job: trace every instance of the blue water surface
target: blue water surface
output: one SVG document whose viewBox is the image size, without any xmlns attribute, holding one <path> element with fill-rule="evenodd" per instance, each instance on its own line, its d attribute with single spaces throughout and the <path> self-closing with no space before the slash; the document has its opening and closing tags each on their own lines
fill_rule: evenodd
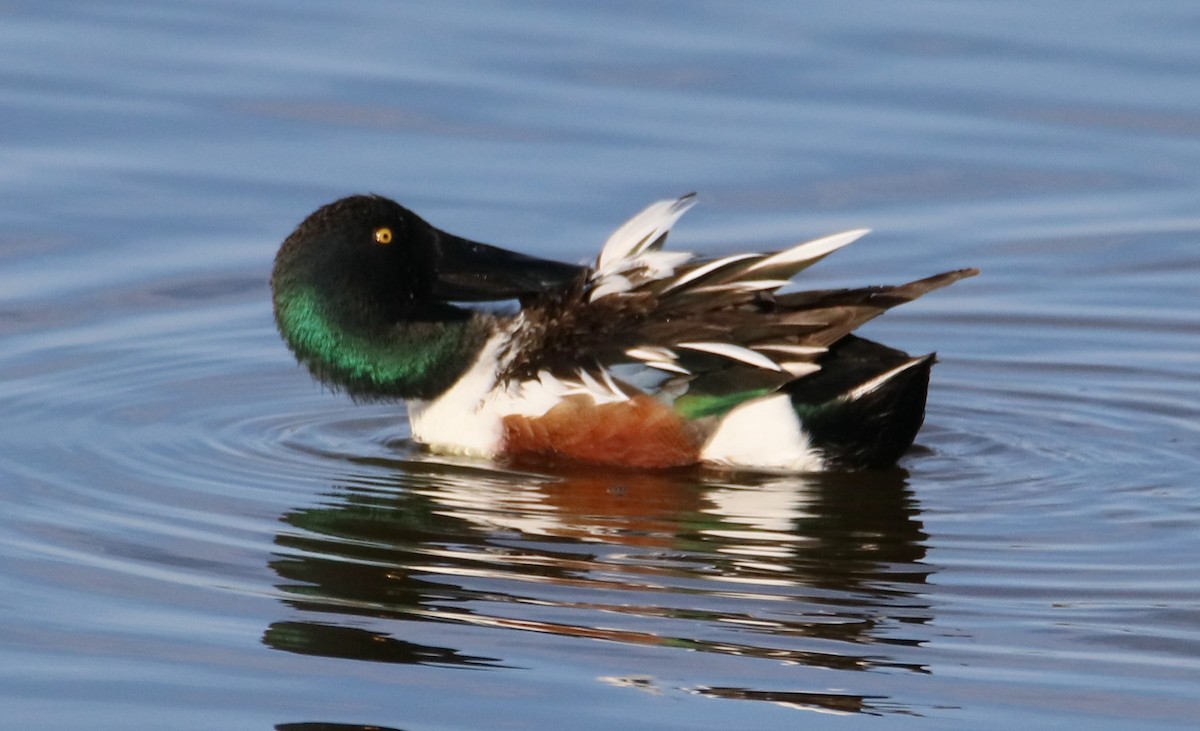
<svg viewBox="0 0 1200 731">
<path fill-rule="evenodd" d="M 586 729 L 979 728 L 1192 729 L 1200 715 L 1200 213 L 1200 7 L 1191 2 L 956 2 L 360 3 L 183 1 L 79 3 L 44 0 L 0 5 L 0 695 L 5 729 L 266 729 L 301 731 L 571 728 Z M 678 224 L 670 246 L 708 254 L 773 247 L 863 225 L 876 232 L 804 275 L 814 288 L 897 282 L 970 265 L 985 273 L 870 323 L 865 333 L 912 352 L 938 351 L 925 429 L 899 470 L 855 475 L 773 476 L 536 470 L 430 456 L 411 442 L 401 405 L 356 403 L 315 386 L 274 333 L 267 280 L 277 245 L 315 207 L 352 192 L 386 193 L 457 234 L 571 261 L 587 261 L 618 223 L 650 202 L 698 189 L 701 203 Z"/>
</svg>

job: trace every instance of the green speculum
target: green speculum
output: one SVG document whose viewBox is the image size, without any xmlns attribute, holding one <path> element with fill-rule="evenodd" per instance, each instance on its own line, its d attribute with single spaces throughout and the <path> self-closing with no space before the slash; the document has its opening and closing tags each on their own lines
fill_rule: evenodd
<svg viewBox="0 0 1200 731">
<path fill-rule="evenodd" d="M 464 318 L 447 321 L 411 321 L 352 326 L 341 322 L 320 295 L 311 287 L 288 292 L 277 292 L 275 299 L 276 321 L 281 333 L 298 359 L 322 382 L 335 388 L 344 389 L 355 397 L 404 398 L 431 398 L 449 387 L 471 364 L 486 335 L 486 324 L 475 318 Z"/>
<path fill-rule="evenodd" d="M 676 399 L 674 406 L 675 410 L 687 419 L 696 419 L 709 416 L 723 415 L 745 401 L 765 395 L 771 390 L 763 388 L 721 395 L 697 394 L 685 394 Z"/>
</svg>

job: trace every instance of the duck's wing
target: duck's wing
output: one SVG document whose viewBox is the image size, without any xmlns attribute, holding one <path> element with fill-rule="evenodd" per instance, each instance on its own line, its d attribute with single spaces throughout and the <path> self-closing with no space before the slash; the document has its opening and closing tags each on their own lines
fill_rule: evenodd
<svg viewBox="0 0 1200 731">
<path fill-rule="evenodd" d="M 607 242 L 591 275 L 572 286 L 543 296 L 524 309 L 508 355 L 506 379 L 550 381 L 567 389 L 617 401 L 638 390 L 656 391 L 676 399 L 677 407 L 691 417 L 723 412 L 748 397 L 767 394 L 820 371 L 830 347 L 867 321 L 895 306 L 977 272 L 970 269 L 953 271 L 901 285 L 786 293 L 777 292 L 802 270 L 866 234 L 866 229 L 853 230 L 803 243 L 780 252 L 739 254 L 711 260 L 661 250 L 671 226 L 694 202 L 692 195 L 653 204 L 624 225 Z"/>
</svg>

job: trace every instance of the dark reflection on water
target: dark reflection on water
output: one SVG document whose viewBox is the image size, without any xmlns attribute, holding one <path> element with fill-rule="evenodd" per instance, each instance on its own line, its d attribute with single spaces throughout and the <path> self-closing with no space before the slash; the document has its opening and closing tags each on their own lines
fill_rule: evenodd
<svg viewBox="0 0 1200 731">
<path fill-rule="evenodd" d="M 305 723 L 284 723 L 275 725 L 276 731 L 402 731 L 391 727 L 382 726 L 338 723 L 307 722 Z"/>
<path fill-rule="evenodd" d="M 143 3 L 6 3 L 0 11 L 0 192 L 0 727 L 40 728 L 341 730 L 503 727 L 605 729 L 846 727 L 828 714 L 885 714 L 879 723 L 936 728 L 1192 729 L 1200 713 L 1200 413 L 1197 304 L 1200 17 L 1194 2 L 910 3 L 898 14 L 885 3 L 357 3 L 353 4 Z M 920 450 L 897 473 L 795 479 L 697 473 L 600 475 L 529 465 L 502 467 L 435 460 L 412 451 L 398 405 L 354 405 L 314 388 L 274 332 L 267 279 L 277 244 L 308 210 L 352 191 L 390 194 L 452 231 L 558 259 L 585 260 L 623 218 L 650 201 L 697 188 L 704 201 L 672 234 L 671 247 L 718 255 L 869 224 L 878 233 L 804 274 L 805 287 L 893 282 L 958 266 L 981 266 L 984 276 L 890 314 L 863 333 L 914 352 L 939 351 Z"/>
<path fill-rule="evenodd" d="M 277 622 L 264 633 L 263 642 L 273 648 L 314 656 L 341 657 L 378 662 L 473 667 L 498 666 L 494 659 L 464 655 L 450 649 L 417 644 L 393 638 L 381 633 L 317 622 Z"/>
<path fill-rule="evenodd" d="M 846 713 L 863 713 L 871 715 L 879 715 L 886 706 L 880 702 L 885 698 L 874 696 L 858 696 L 833 693 L 820 693 L 785 691 L 764 691 L 742 688 L 716 687 L 698 687 L 695 692 L 705 696 L 727 699 L 764 701 L 800 709 L 823 709 Z"/>
<path fill-rule="evenodd" d="M 407 622 L 445 623 L 737 656 L 837 670 L 894 669 L 925 674 L 925 664 L 898 657 L 889 648 L 921 646 L 922 640 L 904 627 L 930 622 L 933 609 L 921 591 L 932 569 L 924 563 L 926 537 L 905 471 L 850 475 L 731 478 L 710 473 L 595 473 L 557 470 L 549 474 L 494 471 L 418 461 L 393 463 L 389 480 L 365 473 L 347 475 L 320 506 L 288 511 L 275 542 L 280 550 L 271 563 L 286 604 L 299 611 L 298 617 L 272 623 L 262 641 L 277 650 L 369 661 L 479 668 L 508 667 L 513 661 L 469 646 L 431 646 L 406 640 Z M 699 694 L 859 712 L 876 712 L 885 706 L 868 696 L 700 686 L 689 689 Z"/>
</svg>

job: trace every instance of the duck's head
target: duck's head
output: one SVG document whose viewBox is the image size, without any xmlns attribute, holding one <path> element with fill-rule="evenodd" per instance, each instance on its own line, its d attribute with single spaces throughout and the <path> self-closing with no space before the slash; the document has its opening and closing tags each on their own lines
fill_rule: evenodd
<svg viewBox="0 0 1200 731">
<path fill-rule="evenodd" d="M 277 255 L 271 281 L 277 326 L 295 354 L 320 380 L 358 396 L 428 398 L 442 391 L 469 366 L 493 322 L 453 303 L 458 302 L 515 299 L 565 285 L 585 271 L 581 267 L 530 257 L 468 240 L 440 231 L 404 207 L 384 197 L 360 195 L 342 199 L 315 210 L 285 241 Z"/>
</svg>

